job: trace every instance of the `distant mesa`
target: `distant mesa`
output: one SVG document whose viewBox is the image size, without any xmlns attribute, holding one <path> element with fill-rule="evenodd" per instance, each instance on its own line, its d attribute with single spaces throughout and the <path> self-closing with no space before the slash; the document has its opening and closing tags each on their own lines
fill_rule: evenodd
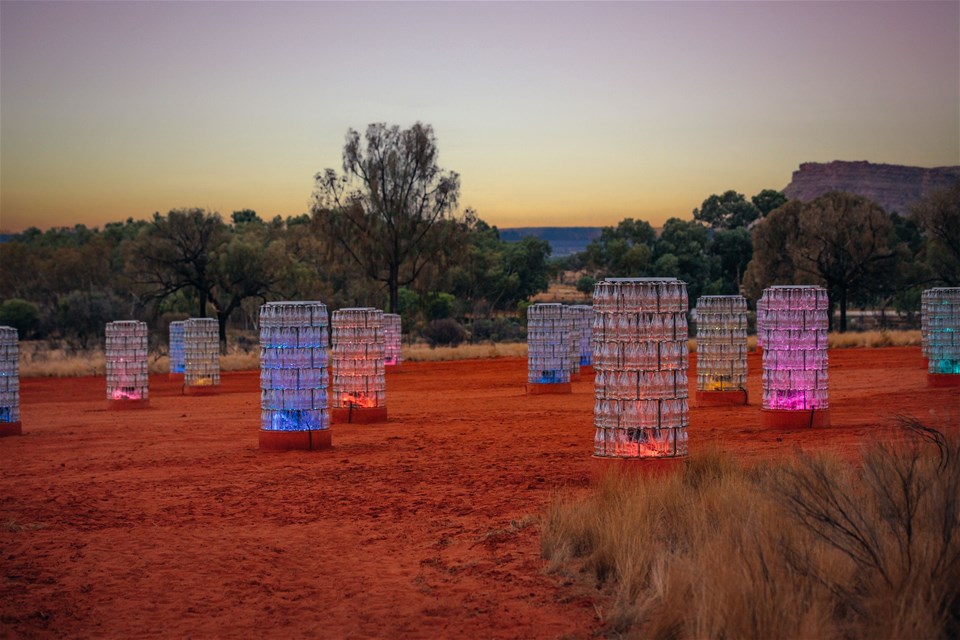
<svg viewBox="0 0 960 640">
<path fill-rule="evenodd" d="M 960 166 L 928 168 L 886 164 L 876 164 L 865 161 L 834 161 L 827 163 L 802 163 L 783 192 L 788 198 L 809 201 L 829 192 L 841 191 L 863 196 L 876 202 L 889 212 L 896 212 L 906 216 L 913 203 L 934 191 L 950 186 L 960 178 Z"/>
<path fill-rule="evenodd" d="M 499 229 L 501 240 L 508 242 L 518 242 L 524 237 L 531 236 L 547 241 L 551 247 L 551 257 L 564 257 L 585 250 L 591 241 L 600 237 L 602 227 L 523 227 L 519 228 L 503 228 Z"/>
</svg>

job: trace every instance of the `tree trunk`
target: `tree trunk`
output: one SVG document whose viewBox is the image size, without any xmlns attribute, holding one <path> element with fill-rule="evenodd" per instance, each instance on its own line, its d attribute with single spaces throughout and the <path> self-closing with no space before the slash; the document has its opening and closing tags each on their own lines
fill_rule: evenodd
<svg viewBox="0 0 960 640">
<path fill-rule="evenodd" d="M 389 270 L 388 284 L 389 292 L 389 313 L 398 313 L 399 265 L 391 264 Z"/>
<path fill-rule="evenodd" d="M 845 333 L 847 326 L 846 322 L 847 302 L 847 291 L 846 287 L 841 288 L 840 303 L 840 308 L 839 333 Z"/>
<path fill-rule="evenodd" d="M 226 328 L 226 324 L 229 316 L 229 312 L 224 312 L 217 310 L 217 316 L 219 333 L 220 349 L 222 355 L 226 355 L 227 349 Z"/>
</svg>

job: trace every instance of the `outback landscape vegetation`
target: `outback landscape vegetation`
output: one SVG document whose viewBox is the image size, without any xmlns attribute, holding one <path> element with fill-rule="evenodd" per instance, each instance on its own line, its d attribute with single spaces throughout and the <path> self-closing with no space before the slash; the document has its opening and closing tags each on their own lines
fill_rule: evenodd
<svg viewBox="0 0 960 640">
<path fill-rule="evenodd" d="M 957 638 L 960 624 L 960 373 L 932 373 L 925 291 L 960 287 L 960 92 L 960 11 L 955 2 L 709 4 L 187 3 L 32 3 L 2 1 L 3 217 L 0 221 L 0 323 L 17 335 L 18 386 L 22 432 L 0 440 L 0 637 L 611 638 Z M 567 369 L 564 393 L 534 394 L 529 374 L 538 302 L 601 306 L 596 294 L 609 278 L 675 278 L 685 284 L 675 359 L 685 374 L 669 391 L 682 409 L 683 453 L 666 459 L 596 457 L 603 367 Z M 332 448 L 270 452 L 257 437 L 267 405 L 262 306 L 284 301 L 322 301 L 330 314 L 361 306 L 400 315 L 402 364 L 380 372 L 390 417 L 365 423 L 331 418 Z M 777 285 L 817 285 L 828 299 L 819 371 L 829 372 L 829 426 L 777 429 L 760 420 L 767 382 L 758 330 L 760 297 Z M 706 359 L 696 306 L 701 296 L 745 297 L 742 402 L 713 406 L 699 402 L 698 366 Z M 130 411 L 105 401 L 107 324 L 120 319 L 146 323 L 149 401 Z M 219 349 L 216 390 L 192 395 L 174 369 L 171 324 L 202 317 Z M 310 348 L 324 354 L 335 331 L 326 317 Z M 783 38 L 787 24 L 803 37 Z"/>
</svg>

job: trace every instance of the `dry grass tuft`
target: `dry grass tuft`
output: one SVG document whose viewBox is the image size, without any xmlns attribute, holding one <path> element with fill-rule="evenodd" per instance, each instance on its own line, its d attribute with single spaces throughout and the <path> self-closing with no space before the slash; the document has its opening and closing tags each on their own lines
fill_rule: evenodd
<svg viewBox="0 0 960 640">
<path fill-rule="evenodd" d="M 402 361 L 416 362 L 423 361 L 443 361 L 473 359 L 483 359 L 503 357 L 527 357 L 527 344 L 522 342 L 502 343 L 465 344 L 454 347 L 441 347 L 431 348 L 425 344 L 403 345 L 402 350 Z"/>
<path fill-rule="evenodd" d="M 881 444 L 867 452 L 860 467 L 824 455 L 746 469 L 715 450 L 690 458 L 683 473 L 662 479 L 611 473 L 583 496 L 560 496 L 542 518 L 541 551 L 551 571 L 577 568 L 592 581 L 609 589 L 615 604 L 605 621 L 610 632 L 645 638 L 760 637 L 875 638 L 948 638 L 960 633 L 960 446 L 960 438 L 926 430 L 926 443 Z"/>
</svg>

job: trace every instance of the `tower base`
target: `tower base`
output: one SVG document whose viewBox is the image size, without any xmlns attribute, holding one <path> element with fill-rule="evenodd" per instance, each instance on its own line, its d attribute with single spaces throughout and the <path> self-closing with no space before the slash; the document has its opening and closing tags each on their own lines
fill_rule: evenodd
<svg viewBox="0 0 960 640">
<path fill-rule="evenodd" d="M 936 374 L 928 373 L 927 378 L 928 386 L 941 388 L 944 387 L 960 387 L 960 374 Z"/>
<path fill-rule="evenodd" d="M 740 406 L 749 404 L 747 390 L 733 390 L 729 391 L 696 391 L 696 407 L 725 406 Z"/>
<path fill-rule="evenodd" d="M 183 394 L 193 396 L 202 396 L 217 395 L 219 392 L 219 385 L 188 385 L 183 387 Z"/>
<path fill-rule="evenodd" d="M 387 407 L 346 407 L 344 408 L 331 408 L 330 413 L 332 423 L 342 423 L 365 424 L 387 421 Z"/>
<path fill-rule="evenodd" d="M 591 475 L 594 481 L 598 480 L 609 473 L 619 473 L 625 475 L 638 475 L 660 477 L 681 471 L 687 456 L 647 458 L 627 458 L 599 456 L 593 455 L 591 462 Z"/>
<path fill-rule="evenodd" d="M 270 430 L 259 429 L 259 449 L 266 451 L 309 450 L 323 450 L 332 448 L 332 435 L 330 429 L 318 430 L 288 431 Z"/>
<path fill-rule="evenodd" d="M 141 399 L 119 399 L 115 400 L 111 399 L 107 399 L 107 408 L 110 410 L 126 410 L 145 409 L 149 407 L 149 398 L 143 398 Z"/>
<path fill-rule="evenodd" d="M 595 370 L 593 365 L 580 365 L 580 371 L 581 375 L 595 375 Z"/>
<path fill-rule="evenodd" d="M 763 409 L 761 413 L 762 419 L 761 423 L 762 427 L 772 429 L 795 429 L 818 428 L 830 426 L 829 409 L 795 410 L 773 410 Z"/>
<path fill-rule="evenodd" d="M 13 436 L 22 435 L 22 427 L 21 422 L 4 422 L 0 423 L 0 437 Z"/>
<path fill-rule="evenodd" d="M 564 383 L 546 383 L 542 384 L 538 383 L 528 383 L 526 386 L 526 394 L 531 395 L 558 394 L 568 394 L 572 392 L 571 384 L 568 382 Z"/>
</svg>

